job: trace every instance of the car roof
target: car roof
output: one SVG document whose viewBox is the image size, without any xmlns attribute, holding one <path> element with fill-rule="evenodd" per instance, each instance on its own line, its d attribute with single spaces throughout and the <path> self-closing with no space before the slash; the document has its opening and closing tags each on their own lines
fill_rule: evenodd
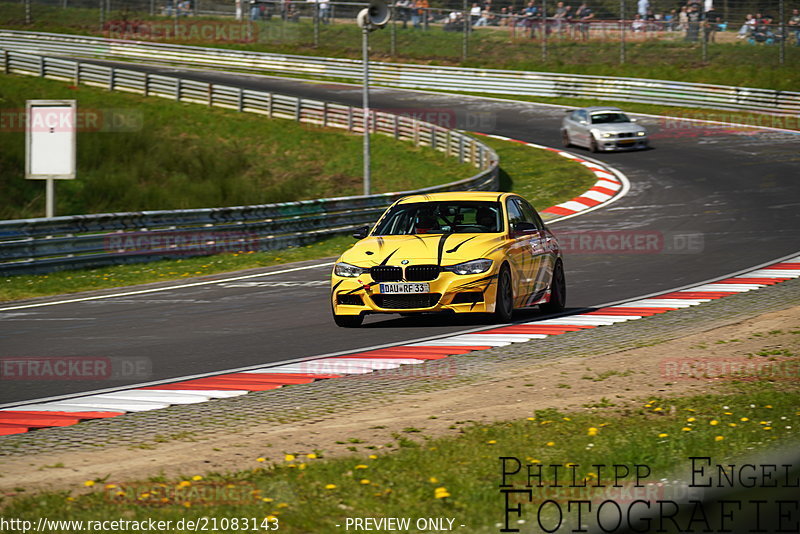
<svg viewBox="0 0 800 534">
<path fill-rule="evenodd" d="M 456 201 L 460 200 L 467 201 L 486 201 L 497 202 L 512 194 L 510 193 L 486 191 L 458 191 L 454 192 L 448 192 L 410 195 L 399 200 L 398 203 L 411 203 L 428 202 L 451 201 Z"/>
</svg>

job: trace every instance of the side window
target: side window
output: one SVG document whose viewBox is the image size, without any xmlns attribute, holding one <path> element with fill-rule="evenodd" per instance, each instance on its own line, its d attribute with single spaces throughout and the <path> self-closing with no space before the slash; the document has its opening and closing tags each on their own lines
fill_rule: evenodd
<svg viewBox="0 0 800 534">
<path fill-rule="evenodd" d="M 579 110 L 577 114 L 577 120 L 578 122 L 583 121 L 588 121 L 587 111 L 583 110 Z"/>
<path fill-rule="evenodd" d="M 520 210 L 524 217 L 524 221 L 532 223 L 540 230 L 544 229 L 544 225 L 539 216 L 530 204 L 526 201 L 520 198 L 514 200 L 519 204 Z"/>
<path fill-rule="evenodd" d="M 517 223 L 524 221 L 524 216 L 521 210 L 517 204 L 514 199 L 508 199 L 506 203 L 507 207 L 509 223 L 509 229 L 513 229 L 513 226 Z"/>
</svg>

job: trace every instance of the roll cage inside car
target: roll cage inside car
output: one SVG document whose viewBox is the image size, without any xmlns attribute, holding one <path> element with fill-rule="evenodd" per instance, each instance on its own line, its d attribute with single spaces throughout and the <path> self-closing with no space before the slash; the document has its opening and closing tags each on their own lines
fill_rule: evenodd
<svg viewBox="0 0 800 534">
<path fill-rule="evenodd" d="M 392 235 L 399 235 L 461 233 L 491 233 L 502 232 L 504 228 L 501 203 L 497 202 L 483 201 L 440 201 L 434 202 L 400 203 L 391 208 L 378 224 L 373 234 L 377 236 Z"/>
</svg>

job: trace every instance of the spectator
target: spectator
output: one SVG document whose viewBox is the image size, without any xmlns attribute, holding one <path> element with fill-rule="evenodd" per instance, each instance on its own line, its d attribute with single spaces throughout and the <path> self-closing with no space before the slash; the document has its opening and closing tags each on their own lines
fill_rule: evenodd
<svg viewBox="0 0 800 534">
<path fill-rule="evenodd" d="M 411 0 L 396 0 L 395 7 L 397 11 L 398 18 L 402 23 L 402 28 L 407 28 L 407 25 L 410 18 L 410 13 L 412 5 Z"/>
<path fill-rule="evenodd" d="M 632 32 L 641 32 L 645 31 L 645 23 L 642 19 L 642 16 L 638 13 L 634 15 L 634 19 L 631 25 Z"/>
<path fill-rule="evenodd" d="M 686 32 L 688 29 L 689 22 L 688 17 L 688 6 L 683 6 L 680 11 L 678 15 L 678 30 Z"/>
<path fill-rule="evenodd" d="M 260 6 L 255 0 L 251 0 L 250 5 L 250 21 L 258 21 L 261 17 L 261 11 Z"/>
<path fill-rule="evenodd" d="M 640 19 L 645 19 L 649 8 L 649 0 L 638 0 L 637 9 L 637 13 L 640 15 Z"/>
<path fill-rule="evenodd" d="M 536 36 L 536 22 L 535 22 L 539 15 L 539 8 L 535 4 L 534 0 L 530 0 L 527 6 L 522 13 L 524 26 L 529 29 L 530 37 L 533 38 Z"/>
<path fill-rule="evenodd" d="M 491 17 L 490 12 L 485 8 L 481 13 L 481 15 L 477 21 L 474 25 L 474 27 L 488 26 Z"/>
<path fill-rule="evenodd" d="M 789 32 L 793 32 L 795 37 L 795 46 L 800 46 L 800 9 L 795 8 L 792 10 L 792 14 L 787 24 Z"/>
<path fill-rule="evenodd" d="M 480 4 L 476 3 L 473 3 L 470 12 L 470 21 L 472 26 L 474 26 L 480 18 L 482 11 Z"/>
<path fill-rule="evenodd" d="M 752 14 L 747 14 L 744 22 L 738 32 L 737 39 L 745 39 L 751 36 L 752 33 L 755 26 L 756 20 Z"/>
<path fill-rule="evenodd" d="M 701 15 L 698 7 L 696 4 L 692 4 L 689 8 L 687 13 L 688 25 L 685 40 L 689 42 L 695 42 L 698 40 L 700 27 Z"/>
<path fill-rule="evenodd" d="M 590 34 L 589 32 L 591 20 L 594 19 L 594 12 L 589 8 L 585 2 L 580 5 L 575 16 L 577 20 L 576 26 L 582 40 L 588 40 Z"/>
<path fill-rule="evenodd" d="M 416 0 L 415 5 L 418 16 L 418 23 L 415 27 L 420 28 L 419 23 L 421 23 L 426 30 L 428 27 L 428 12 L 429 4 L 428 0 Z"/>
<path fill-rule="evenodd" d="M 663 19 L 665 24 L 665 28 L 669 31 L 675 31 L 677 28 L 677 10 L 673 8 L 670 12 L 663 15 Z"/>
<path fill-rule="evenodd" d="M 570 11 L 570 6 L 565 6 L 564 1 L 559 1 L 558 3 L 553 17 L 555 30 L 558 33 L 563 36 L 565 29 L 565 23 L 568 18 Z"/>
<path fill-rule="evenodd" d="M 703 19 L 704 38 L 706 42 L 716 42 L 715 37 L 721 20 L 720 17 L 713 8 L 705 12 Z"/>
</svg>

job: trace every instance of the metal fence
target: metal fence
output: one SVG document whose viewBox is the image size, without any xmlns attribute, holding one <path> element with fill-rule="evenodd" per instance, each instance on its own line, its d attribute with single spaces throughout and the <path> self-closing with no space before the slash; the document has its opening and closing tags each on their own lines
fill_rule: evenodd
<svg viewBox="0 0 800 534">
<path fill-rule="evenodd" d="M 299 245 L 330 235 L 345 233 L 359 226 L 373 223 L 387 205 L 411 192 L 394 193 L 239 207 L 86 215 L 36 219 L 0 221 L 0 274 L 44 272 L 66 267 L 74 268 L 150 260 L 171 257 L 241 251 L 260 251 Z M 38 76 L 94 86 L 255 113 L 363 133 L 365 125 L 362 109 L 319 101 L 103 66 L 68 60 L 3 50 L 0 54 L 0 68 L 6 73 Z M 493 150 L 479 141 L 456 131 L 407 117 L 374 111 L 367 125 L 371 131 L 432 148 L 479 168 L 480 172 L 467 179 L 421 190 L 425 192 L 464 190 L 496 190 L 498 185 L 498 158 Z"/>
<path fill-rule="evenodd" d="M 577 1 L 536 0 L 532 7 L 527 0 L 442 0 L 429 7 L 428 0 L 397 0 L 390 2 L 394 15 L 386 31 L 374 35 L 372 45 L 375 52 L 421 58 L 427 52 L 443 58 L 478 58 L 489 46 L 507 43 L 526 50 L 532 58 L 567 60 L 582 53 L 598 54 L 597 48 L 607 44 L 602 61 L 635 61 L 638 41 L 658 42 L 678 53 L 707 61 L 719 44 L 742 43 L 770 47 L 759 59 L 781 64 L 800 60 L 800 50 L 792 46 L 800 40 L 800 28 L 794 10 L 797 5 L 780 0 L 768 2 L 724 2 L 713 11 L 705 12 L 699 1 L 680 6 L 668 0 L 591 0 L 584 12 Z M 198 26 L 215 27 L 213 40 L 323 47 L 333 40 L 342 48 L 358 48 L 360 33 L 354 22 L 356 13 L 365 6 L 365 2 L 266 0 L 245 0 L 224 2 L 219 0 L 27 0 L 21 3 L 0 2 L 0 24 L 60 24 L 59 13 L 65 13 L 83 31 L 92 26 L 109 37 L 140 39 L 169 39 L 198 43 L 193 33 Z M 120 32 L 120 26 L 132 24 L 140 29 L 151 28 L 150 32 Z M 218 31 L 221 26 L 232 28 L 239 24 L 243 30 Z M 236 33 L 235 39 L 223 34 Z"/>
<path fill-rule="evenodd" d="M 773 113 L 796 116 L 800 113 L 800 92 L 647 79 L 485 69 L 370 62 L 372 83 L 396 87 L 549 97 L 600 99 L 677 106 Z M 360 80 L 362 73 L 361 62 L 357 60 L 263 53 L 100 38 L 0 30 L 0 48 L 37 51 L 44 53 L 121 60 L 141 61 L 197 67 L 216 67 L 312 77 Z"/>
</svg>

